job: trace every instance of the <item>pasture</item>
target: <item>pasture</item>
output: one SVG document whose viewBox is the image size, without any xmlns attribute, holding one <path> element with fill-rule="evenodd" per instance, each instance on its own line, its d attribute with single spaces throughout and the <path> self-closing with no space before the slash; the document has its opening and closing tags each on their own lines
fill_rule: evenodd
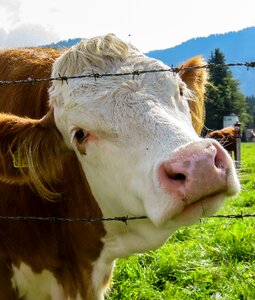
<svg viewBox="0 0 255 300">
<path fill-rule="evenodd" d="M 202 299 L 233 300 L 241 299 L 250 300 L 255 299 L 255 217 L 240 219 L 231 219 L 205 218 L 201 220 L 199 224 L 179 229 L 162 248 L 148 253 L 134 256 L 127 259 L 118 259 L 114 274 L 113 281 L 107 300 L 127 299 L 139 300 Z M 239 196 L 227 200 L 218 214 L 251 214 L 255 213 L 255 143 L 242 143 L 241 148 L 241 169 L 239 173 L 242 185 L 242 191 Z"/>
</svg>

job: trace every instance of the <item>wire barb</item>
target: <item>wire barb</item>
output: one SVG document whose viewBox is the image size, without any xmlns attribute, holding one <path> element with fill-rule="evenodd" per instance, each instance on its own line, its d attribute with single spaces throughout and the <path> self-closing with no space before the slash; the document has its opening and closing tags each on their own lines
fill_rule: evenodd
<svg viewBox="0 0 255 300">
<path fill-rule="evenodd" d="M 58 76 L 59 74 L 59 79 L 60 79 L 62 83 L 62 85 L 65 81 L 67 85 L 68 84 L 68 80 L 69 78 L 65 76 L 61 76 L 59 72 Z"/>
<path fill-rule="evenodd" d="M 135 70 L 132 74 L 133 74 L 133 81 L 135 77 L 135 76 L 139 76 L 140 75 L 140 71 L 139 70 Z"/>
<path fill-rule="evenodd" d="M 94 77 L 95 81 L 98 80 L 96 79 L 102 77 L 99 73 L 95 73 L 93 69 L 92 72 L 92 73 L 90 77 Z"/>
</svg>

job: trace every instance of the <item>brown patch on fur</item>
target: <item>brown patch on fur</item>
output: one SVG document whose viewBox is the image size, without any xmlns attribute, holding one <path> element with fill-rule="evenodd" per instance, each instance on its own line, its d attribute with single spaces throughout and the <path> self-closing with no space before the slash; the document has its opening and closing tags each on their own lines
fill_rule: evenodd
<svg viewBox="0 0 255 300">
<path fill-rule="evenodd" d="M 86 297 L 87 293 L 91 294 L 91 273 L 93 269 L 92 263 L 97 259 L 103 246 L 101 239 L 105 233 L 102 223 L 64 222 L 30 221 L 23 222 L 5 221 L 1 221 L 0 226 L 0 266 L 4 267 L 0 272 L 0 299 L 13 299 L 17 300 L 19 298 L 3 298 L 4 293 L 14 294 L 9 283 L 7 284 L 12 276 L 11 271 L 11 264 L 18 267 L 22 262 L 30 266 L 35 273 L 39 273 L 46 269 L 53 273 L 57 280 L 63 287 L 66 295 L 73 297 L 79 292 L 83 297 L 83 299 L 91 300 L 91 297 Z M 62 180 L 53 187 L 57 190 L 62 190 L 61 197 L 55 202 L 44 201 L 26 185 L 21 186 L 0 184 L 0 194 L 1 192 L 0 209 L 1 215 L 46 216 L 53 216 L 77 218 L 102 217 L 102 214 L 95 201 L 75 155 L 71 153 L 67 153 L 62 159 L 63 167 L 65 171 Z M 5 266 L 9 268 L 9 272 L 4 272 Z"/>
<path fill-rule="evenodd" d="M 43 199 L 52 199 L 58 195 L 51 191 L 51 185 L 58 180 L 62 173 L 61 155 L 66 149 L 62 138 L 55 125 L 52 112 L 50 111 L 46 116 L 39 120 L 18 117 L 14 115 L 4 114 L 0 114 L 0 163 L 0 180 L 8 183 L 17 182 L 18 184 L 31 183 L 36 189 Z M 14 153 L 18 153 L 20 158 L 25 166 L 24 168 L 15 168 L 13 162 L 13 157 Z"/>
<path fill-rule="evenodd" d="M 197 133 L 200 134 L 204 125 L 205 109 L 205 88 L 207 81 L 207 72 L 205 68 L 199 69 L 192 69 L 180 71 L 179 74 L 184 82 L 185 82 L 188 88 L 192 91 L 193 95 L 192 100 L 189 101 L 189 106 L 191 111 L 192 119 L 193 126 Z M 192 58 L 183 64 L 182 63 L 181 67 L 186 68 L 197 66 L 202 66 L 205 64 L 204 59 L 200 56 Z"/>
<path fill-rule="evenodd" d="M 0 182 L 0 216 L 34 216 L 85 217 L 102 217 L 102 213 L 93 197 L 84 174 L 74 153 L 66 151 L 60 134 L 55 126 L 52 112 L 49 111 L 47 90 L 50 84 L 46 83 L 0 86 L 0 151 L 0 177 L 7 182 Z M 95 299 L 95 292 L 92 287 L 91 276 L 93 269 L 93 263 L 99 256 L 103 246 L 101 239 L 105 234 L 104 225 L 100 222 L 94 223 L 72 222 L 22 221 L 18 222 L 0 220 L 0 299 L 18 300 L 18 293 L 11 285 L 12 271 L 12 265 L 19 267 L 22 262 L 28 265 L 36 273 L 40 273 L 45 269 L 53 273 L 59 284 L 63 285 L 65 296 L 74 297 L 79 293 L 83 299 L 90 300 Z M 20 49 L 0 51 L 0 80 L 7 80 L 25 79 L 29 77 L 37 78 L 50 77 L 52 63 L 60 53 L 50 49 Z M 12 153 L 18 150 L 27 167 L 20 169 L 14 168 Z M 53 199 L 56 195 L 56 190 L 60 196 L 54 201 L 45 201 L 44 199 Z"/>
<path fill-rule="evenodd" d="M 51 68 L 54 61 L 62 53 L 53 49 L 27 48 L 23 49 L 13 49 L 0 51 L 0 80 L 18 80 L 30 78 L 49 78 L 51 75 Z M 1 112 L 11 113 L 20 116 L 25 116 L 38 119 L 47 113 L 48 109 L 47 99 L 48 101 L 48 93 L 47 91 L 50 85 L 50 82 L 42 82 L 34 84 L 30 84 L 4 85 L 0 86 L 0 98 L 1 96 L 0 109 Z M 43 101 L 36 101 L 39 99 L 43 99 Z"/>
</svg>

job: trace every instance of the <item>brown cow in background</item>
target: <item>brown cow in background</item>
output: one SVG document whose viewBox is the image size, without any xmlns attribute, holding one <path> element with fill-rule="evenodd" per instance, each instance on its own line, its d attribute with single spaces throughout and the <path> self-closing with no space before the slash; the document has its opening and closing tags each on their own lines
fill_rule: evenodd
<svg viewBox="0 0 255 300">
<path fill-rule="evenodd" d="M 233 126 L 228 126 L 230 127 L 226 127 L 220 130 L 216 130 L 209 133 L 206 137 L 215 139 L 221 143 L 222 145 L 230 154 L 232 157 L 232 151 L 234 154 L 234 159 L 237 160 L 236 144 L 235 129 Z"/>
</svg>

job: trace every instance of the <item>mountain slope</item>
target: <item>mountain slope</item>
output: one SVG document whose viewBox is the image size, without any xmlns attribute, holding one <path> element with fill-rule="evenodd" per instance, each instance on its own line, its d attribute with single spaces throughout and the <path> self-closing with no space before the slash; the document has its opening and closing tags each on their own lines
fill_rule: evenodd
<svg viewBox="0 0 255 300">
<path fill-rule="evenodd" d="M 207 37 L 192 39 L 172 48 L 161 50 L 151 51 L 145 54 L 151 57 L 159 59 L 169 65 L 179 65 L 184 61 L 189 58 L 196 55 L 203 55 L 207 60 L 215 48 L 220 48 L 224 55 L 225 55 L 226 63 L 246 62 L 255 61 L 255 27 L 251 27 L 235 32 L 231 32 L 223 34 L 211 35 Z M 248 70 L 244 67 L 232 67 L 231 70 L 235 79 L 238 79 L 240 83 L 240 88 L 245 95 L 249 96 L 255 93 L 255 69 L 250 69 Z"/>
<path fill-rule="evenodd" d="M 40 47 L 47 48 L 52 48 L 60 50 L 66 48 L 68 48 L 80 42 L 81 40 L 81 38 L 72 38 L 74 39 L 62 40 L 58 42 L 45 45 L 44 45 Z"/>
</svg>

